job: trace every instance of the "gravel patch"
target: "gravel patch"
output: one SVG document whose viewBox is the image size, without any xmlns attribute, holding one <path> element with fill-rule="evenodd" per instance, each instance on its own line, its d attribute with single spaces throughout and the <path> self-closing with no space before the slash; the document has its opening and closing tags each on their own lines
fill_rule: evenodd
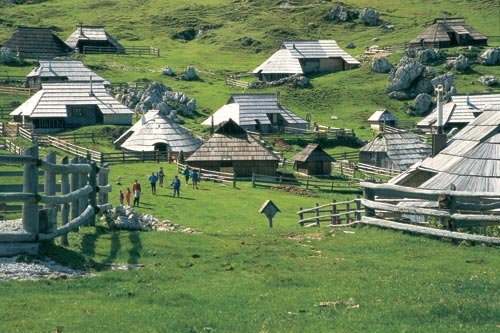
<svg viewBox="0 0 500 333">
<path fill-rule="evenodd" d="M 0 258 L 0 280 L 31 280 L 50 279 L 54 280 L 61 279 L 65 279 L 81 277 L 88 274 L 87 272 L 72 269 L 57 263 L 54 261 L 49 259 L 41 260 L 34 260 L 30 262 L 23 262 L 23 257 L 17 255 L 16 257 Z"/>
</svg>

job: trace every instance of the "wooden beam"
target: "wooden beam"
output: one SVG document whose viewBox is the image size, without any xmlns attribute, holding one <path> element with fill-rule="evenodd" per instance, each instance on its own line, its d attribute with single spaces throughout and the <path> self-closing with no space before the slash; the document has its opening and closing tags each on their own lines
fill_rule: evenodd
<svg viewBox="0 0 500 333">
<path fill-rule="evenodd" d="M 401 207 L 394 205 L 378 202 L 372 201 L 365 199 L 361 199 L 361 204 L 369 208 L 382 210 L 401 213 L 405 213 L 419 215 L 433 216 L 446 218 L 450 218 L 451 215 L 447 212 L 433 209 L 413 207 Z"/>
</svg>

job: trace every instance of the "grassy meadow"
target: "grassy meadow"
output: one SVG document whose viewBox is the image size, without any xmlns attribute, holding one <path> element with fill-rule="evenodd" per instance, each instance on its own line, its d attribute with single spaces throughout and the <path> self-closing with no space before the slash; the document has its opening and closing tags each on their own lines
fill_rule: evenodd
<svg viewBox="0 0 500 333">
<path fill-rule="evenodd" d="M 299 227 L 296 211 L 300 208 L 353 198 L 355 194 L 326 193 L 303 196 L 282 191 L 251 187 L 250 182 L 238 182 L 236 188 L 218 183 L 202 182 L 199 191 L 182 184 L 180 199 L 171 198 L 171 188 L 159 188 L 156 197 L 150 194 L 146 177 L 160 166 L 154 163 L 112 165 L 110 179 L 114 189 L 109 200 L 118 205 L 118 189 L 124 189 L 137 179 L 143 184 L 140 212 L 196 229 L 200 233 L 112 231 L 101 221 L 94 227 L 85 227 L 69 236 L 70 246 L 46 245 L 42 255 L 90 273 L 83 278 L 36 281 L 0 281 L 0 332 L 9 332 L 233 332 L 497 332 L 500 328 L 500 259 L 498 248 L 458 243 L 367 227 L 339 229 Z M 52 0 L 13 6 L 0 0 L 0 43 L 11 35 L 17 25 L 53 27 L 56 34 L 64 40 L 73 32 L 77 23 L 105 25 L 108 32 L 126 47 L 148 45 L 161 49 L 160 57 L 86 55 L 77 57 L 112 83 L 142 80 L 158 81 L 197 100 L 198 113 L 193 118 L 183 118 L 186 126 L 198 133 L 205 132 L 199 123 L 224 104 L 232 93 L 244 92 L 225 85 L 224 78 L 231 73 L 247 74 L 270 56 L 284 39 L 335 39 L 342 48 L 352 41 L 357 47 L 347 51 L 355 56 L 362 54 L 365 46 L 376 44 L 381 46 L 400 45 L 416 36 L 427 24 L 447 11 L 451 17 L 464 17 L 473 28 L 488 36 L 500 36 L 497 0 L 435 0 L 352 0 L 344 3 L 359 8 L 371 6 L 380 12 L 382 20 L 394 24 L 396 30 L 388 31 L 355 23 L 336 24 L 323 18 L 336 2 L 312 0 L 292 1 L 293 7 L 279 6 L 283 1 L 215 0 L 104 0 L 100 1 Z M 405 112 L 414 102 L 390 100 L 383 92 L 388 76 L 371 72 L 367 61 L 359 69 L 313 77 L 307 89 L 284 87 L 249 92 L 280 92 L 281 103 L 304 118 L 310 112 L 313 121 L 326 126 L 352 128 L 361 139 L 369 139 L 374 135 L 365 120 L 377 109 L 388 108 L 399 120 L 416 123 L 420 118 L 408 116 Z M 485 88 L 476 82 L 484 74 L 500 76 L 500 68 L 474 65 L 471 71 L 454 76 L 458 93 L 499 92 L 500 86 Z M 80 144 L 106 152 L 113 151 L 108 126 L 97 126 L 77 130 L 98 133 L 97 142 L 81 140 Z M 169 65 L 179 75 L 189 64 L 195 67 L 200 80 L 187 82 L 161 75 L 162 69 Z M 266 199 L 272 199 L 280 209 L 272 229 L 267 228 L 267 219 L 257 211 Z M 26 75 L 34 66 L 29 62 L 21 66 L 0 66 L 0 77 Z M 183 43 L 170 37 L 175 33 L 189 28 L 205 31 L 197 39 Z M 25 96 L 0 94 L 0 110 L 12 110 Z M 175 172 L 175 165 L 162 163 L 168 185 Z M 327 146 L 327 152 L 354 151 L 353 146 Z M 116 270 L 111 268 L 119 264 L 135 265 L 138 269 Z M 249 36 L 257 42 L 245 48 L 239 40 Z M 394 54 L 388 59 L 395 64 L 402 54 Z M 0 123 L 10 119 L 5 112 L 0 114 Z M 500 38 L 492 38 L 490 45 L 500 45 Z M 451 49 L 449 55 L 459 54 L 461 49 Z M 300 145 L 292 144 L 294 151 L 300 150 Z"/>
</svg>

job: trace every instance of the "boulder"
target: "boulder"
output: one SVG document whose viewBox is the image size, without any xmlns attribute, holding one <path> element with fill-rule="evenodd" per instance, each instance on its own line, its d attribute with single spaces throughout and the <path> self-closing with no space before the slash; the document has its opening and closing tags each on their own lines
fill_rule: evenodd
<svg viewBox="0 0 500 333">
<path fill-rule="evenodd" d="M 356 9 L 352 9 L 344 6 L 340 4 L 336 4 L 328 13 L 325 17 L 326 20 L 331 21 L 346 22 L 351 21 L 358 18 L 359 17 L 359 13 Z"/>
<path fill-rule="evenodd" d="M 369 26 L 376 26 L 380 24 L 381 23 L 379 19 L 380 13 L 376 10 L 372 8 L 368 7 L 367 7 L 363 9 L 359 15 L 360 20 L 366 25 Z"/>
<path fill-rule="evenodd" d="M 496 77 L 491 75 L 486 75 L 488 76 L 481 76 L 478 80 L 482 85 L 489 86 L 494 86 L 498 82 Z"/>
<path fill-rule="evenodd" d="M 354 49 L 356 47 L 354 43 L 353 42 L 349 42 L 346 46 L 346 48 L 350 49 Z"/>
<path fill-rule="evenodd" d="M 394 66 L 388 61 L 386 57 L 375 57 L 372 62 L 371 67 L 372 71 L 379 73 L 389 73 Z"/>
<path fill-rule="evenodd" d="M 409 96 L 406 92 L 402 91 L 393 91 L 389 93 L 388 92 L 388 97 L 392 99 L 403 100 L 405 100 L 409 98 Z"/>
<path fill-rule="evenodd" d="M 389 76 L 389 85 L 386 89 L 386 94 L 394 91 L 403 91 L 409 88 L 414 80 L 421 75 L 424 69 L 424 66 L 416 61 L 415 59 L 404 56 L 399 62 L 397 66 L 390 71 Z"/>
<path fill-rule="evenodd" d="M 444 58 L 439 52 L 433 49 L 425 49 L 418 52 L 416 57 L 419 62 L 425 65 L 436 65 L 442 62 Z"/>
<path fill-rule="evenodd" d="M 432 99 L 430 95 L 425 93 L 421 94 L 419 94 L 415 99 L 414 113 L 419 116 L 426 115 L 428 112 L 432 103 Z"/>
<path fill-rule="evenodd" d="M 193 28 L 190 28 L 185 30 L 177 32 L 172 35 L 172 39 L 175 39 L 183 41 L 190 41 L 196 38 L 198 32 L 197 30 Z"/>
<path fill-rule="evenodd" d="M 488 49 L 482 53 L 478 60 L 478 61 L 481 65 L 490 66 L 499 65 L 500 63 L 500 48 L 490 48 Z"/>
<path fill-rule="evenodd" d="M 195 80 L 197 77 L 197 75 L 194 67 L 192 66 L 188 66 L 183 74 L 180 78 L 181 80 L 190 81 Z"/>
<path fill-rule="evenodd" d="M 175 76 L 175 74 L 173 70 L 169 67 L 168 66 L 162 70 L 162 74 L 168 76 Z"/>
<path fill-rule="evenodd" d="M 437 77 L 436 77 L 431 80 L 431 82 L 434 88 L 437 88 L 437 86 L 442 85 L 445 96 L 448 95 L 448 96 L 455 91 L 455 89 L 453 85 L 454 83 L 454 78 L 453 73 L 450 73 L 450 72 Z"/>
<path fill-rule="evenodd" d="M 470 67 L 469 61 L 468 60 L 465 56 L 461 54 L 454 60 L 450 63 L 453 68 L 459 71 L 465 71 L 469 69 Z"/>
<path fill-rule="evenodd" d="M 11 62 L 14 58 L 14 54 L 9 48 L 5 47 L 1 47 L 0 50 L 0 64 L 6 64 Z"/>
<path fill-rule="evenodd" d="M 255 40 L 250 37 L 246 37 L 241 38 L 240 42 L 241 46 L 248 47 L 252 46 L 255 42 Z"/>
</svg>

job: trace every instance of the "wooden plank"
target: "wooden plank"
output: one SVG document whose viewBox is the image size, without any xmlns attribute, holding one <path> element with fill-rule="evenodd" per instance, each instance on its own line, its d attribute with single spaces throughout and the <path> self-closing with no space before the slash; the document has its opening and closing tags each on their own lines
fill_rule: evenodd
<svg viewBox="0 0 500 333">
<path fill-rule="evenodd" d="M 36 241 L 37 237 L 38 236 L 34 233 L 20 232 L 4 232 L 0 233 L 0 243 L 19 242 L 31 242 Z"/>
<path fill-rule="evenodd" d="M 11 192 L 9 193 L 18 192 L 23 192 L 23 184 L 0 184 L 0 193 Z M 44 184 L 38 184 L 38 192 L 43 192 L 44 190 Z M 55 183 L 55 188 L 56 192 L 60 192 L 61 187 L 59 183 Z"/>
<path fill-rule="evenodd" d="M 412 207 L 401 207 L 394 205 L 378 202 L 373 201 L 361 198 L 361 204 L 368 208 L 388 211 L 392 212 L 405 213 L 419 215 L 433 216 L 446 218 L 450 218 L 451 215 L 445 211 L 441 211 L 433 209 L 426 208 Z"/>
<path fill-rule="evenodd" d="M 39 252 L 39 243 L 0 243 L 0 256 L 7 257 L 23 254 L 33 255 L 37 255 Z"/>
<path fill-rule="evenodd" d="M 386 220 L 368 217 L 364 216 L 360 221 L 364 224 L 398 230 L 413 233 L 437 237 L 441 237 L 459 240 L 463 240 L 467 241 L 483 243 L 494 245 L 500 245 L 500 238 L 470 234 L 462 233 L 453 231 L 449 231 L 441 229 L 436 229 L 425 227 L 401 223 L 389 221 Z"/>
</svg>

